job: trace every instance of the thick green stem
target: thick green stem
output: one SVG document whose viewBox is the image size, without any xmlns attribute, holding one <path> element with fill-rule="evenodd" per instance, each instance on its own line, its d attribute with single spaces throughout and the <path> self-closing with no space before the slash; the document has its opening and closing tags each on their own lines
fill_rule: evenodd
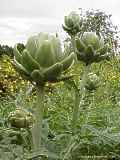
<svg viewBox="0 0 120 160">
<path fill-rule="evenodd" d="M 75 132 L 76 124 L 78 117 L 79 105 L 79 101 L 80 97 L 79 92 L 76 88 L 75 91 L 75 104 L 73 110 L 72 123 L 72 132 Z"/>
<path fill-rule="evenodd" d="M 79 96 L 79 91 L 76 87 L 75 92 L 75 104 L 73 110 L 72 123 L 72 132 L 74 132 L 76 127 L 76 122 L 78 118 L 79 104 L 80 94 Z M 76 53 L 76 49 L 75 36 L 71 36 L 71 41 L 74 53 Z"/>
<path fill-rule="evenodd" d="M 74 54 L 76 51 L 76 45 L 75 40 L 75 36 L 71 36 L 71 41 L 73 49 Z"/>
<path fill-rule="evenodd" d="M 90 70 L 90 65 L 88 65 L 85 67 L 84 73 L 81 81 L 81 84 L 80 84 L 80 92 L 81 92 L 82 96 L 81 98 L 82 98 L 82 101 L 85 95 L 85 85 L 88 77 L 88 74 Z M 82 97 L 83 97 L 83 98 Z M 80 102 L 81 102 L 81 101 Z"/>
<path fill-rule="evenodd" d="M 75 36 L 71 36 L 71 41 L 74 52 L 76 48 L 75 41 Z"/>
<path fill-rule="evenodd" d="M 41 142 L 42 128 L 43 112 L 44 108 L 44 86 L 37 86 L 39 85 L 36 86 L 37 92 L 37 102 L 35 110 L 35 116 L 36 120 L 34 125 L 32 129 L 33 144 L 33 148 L 35 151 L 40 149 L 41 145 Z"/>
<path fill-rule="evenodd" d="M 81 107 L 83 100 L 85 96 L 85 86 L 87 78 L 88 72 L 89 74 L 90 65 L 87 65 L 85 68 L 85 70 L 81 81 L 80 88 L 80 92 L 79 94 L 79 91 L 77 90 L 75 90 L 75 105 L 73 109 L 72 125 L 72 132 L 75 133 L 76 131 L 76 126 L 78 118 L 79 112 L 79 108 Z M 81 97 L 80 99 L 80 94 L 81 93 Z"/>
</svg>

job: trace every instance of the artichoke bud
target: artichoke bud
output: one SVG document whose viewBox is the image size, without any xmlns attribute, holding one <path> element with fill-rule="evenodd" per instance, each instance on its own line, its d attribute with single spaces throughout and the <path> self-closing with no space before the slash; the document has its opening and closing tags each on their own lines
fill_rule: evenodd
<svg viewBox="0 0 120 160">
<path fill-rule="evenodd" d="M 19 109 L 14 110 L 16 111 L 10 112 L 10 113 L 8 117 L 8 120 L 11 126 L 16 128 L 20 128 L 18 129 L 23 128 L 27 128 L 32 127 L 33 124 L 35 120 L 32 114 L 29 112 L 25 110 L 21 109 L 17 108 Z"/>
<path fill-rule="evenodd" d="M 77 52 L 78 60 L 82 59 L 81 60 L 87 64 L 90 64 L 94 62 L 98 62 L 104 59 L 102 58 L 104 57 L 100 57 L 106 54 L 107 50 L 108 50 L 106 45 L 104 45 L 104 41 L 101 37 L 101 40 L 95 33 L 91 32 L 85 32 L 82 37 L 81 39 L 77 39 L 76 42 L 76 47 L 79 53 L 79 55 Z M 81 58 L 79 57 L 82 56 Z"/>
<path fill-rule="evenodd" d="M 99 86 L 100 85 L 100 81 L 99 77 L 95 74 L 93 73 L 89 73 L 87 79 L 85 86 L 86 89 L 90 91 L 96 90 Z"/>
<path fill-rule="evenodd" d="M 63 25 L 63 29 L 67 32 L 69 33 L 67 34 L 73 35 L 77 34 L 79 31 L 80 25 L 79 27 L 80 23 L 80 19 L 79 15 L 75 12 L 71 12 L 68 16 L 65 16 L 64 21 L 65 25 Z"/>
<path fill-rule="evenodd" d="M 73 62 L 74 61 L 73 54 L 64 52 L 62 52 L 60 41 L 58 37 L 47 35 L 49 34 L 44 33 L 40 33 L 39 35 L 33 36 L 29 38 L 25 47 L 27 47 L 20 53 L 18 50 L 16 45 L 14 48 L 14 64 L 17 71 L 20 72 L 21 76 L 23 74 L 26 78 L 27 79 L 34 82 L 40 82 L 42 86 L 43 82 L 51 81 L 56 80 L 59 75 L 60 77 L 61 72 L 69 68 Z"/>
</svg>

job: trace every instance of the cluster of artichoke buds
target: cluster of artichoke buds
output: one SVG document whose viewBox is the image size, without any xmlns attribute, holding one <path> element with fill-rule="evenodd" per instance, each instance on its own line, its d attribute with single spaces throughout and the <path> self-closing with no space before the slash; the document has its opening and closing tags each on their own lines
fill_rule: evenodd
<svg viewBox="0 0 120 160">
<path fill-rule="evenodd" d="M 78 60 L 83 61 L 86 65 L 90 64 L 94 62 L 96 63 L 101 61 L 102 60 L 107 59 L 109 57 L 107 51 L 108 53 L 108 45 L 104 43 L 104 42 L 103 38 L 99 38 L 94 32 L 85 32 L 81 38 L 76 38 L 76 44 L 77 52 L 76 52 Z"/>
<path fill-rule="evenodd" d="M 35 120 L 32 114 L 32 113 L 29 112 L 25 110 L 18 108 L 14 111 L 12 113 L 11 111 L 8 117 L 8 120 L 11 126 L 17 128 L 28 128 L 32 127 Z"/>
<path fill-rule="evenodd" d="M 28 39 L 27 43 L 24 50 L 21 53 L 19 50 L 17 44 L 15 45 L 14 50 L 14 66 L 19 73 L 25 78 L 33 82 L 35 82 L 39 84 L 43 84 L 46 82 L 54 82 L 62 80 L 61 73 L 67 69 L 73 64 L 75 55 L 73 54 L 75 53 L 70 53 L 69 56 L 66 52 L 62 52 L 61 45 L 59 38 L 57 36 L 49 35 L 46 33 L 39 33 L 38 35 L 32 36 Z"/>
<path fill-rule="evenodd" d="M 81 24 L 82 26 L 82 22 L 80 18 L 80 17 L 76 12 L 72 11 L 69 15 L 64 17 L 64 23 L 66 24 L 62 25 L 62 26 L 65 31 L 70 35 L 73 36 L 77 34 L 80 30 Z"/>
<path fill-rule="evenodd" d="M 95 74 L 91 72 L 91 73 L 88 74 L 87 80 L 85 86 L 85 87 L 88 91 L 92 91 L 97 89 L 100 85 L 100 78 Z"/>
</svg>

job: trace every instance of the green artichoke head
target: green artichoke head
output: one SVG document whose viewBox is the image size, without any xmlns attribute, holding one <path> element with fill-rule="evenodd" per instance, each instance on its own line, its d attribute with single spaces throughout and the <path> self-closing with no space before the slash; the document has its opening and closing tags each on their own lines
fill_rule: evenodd
<svg viewBox="0 0 120 160">
<path fill-rule="evenodd" d="M 74 58 L 74 53 L 70 53 L 69 56 L 66 52 L 62 52 L 61 45 L 59 38 L 55 36 L 47 34 L 48 33 L 40 33 L 40 34 L 30 37 L 28 40 L 24 50 L 21 53 L 18 49 L 17 43 L 14 48 L 14 65 L 15 67 L 21 75 L 23 75 L 26 79 L 39 83 L 44 83 L 48 81 L 53 82 L 51 81 L 56 81 L 59 76 L 60 78 L 61 73 L 67 69 L 73 64 Z"/>
<path fill-rule="evenodd" d="M 64 17 L 64 25 L 62 25 L 63 29 L 70 35 L 76 35 L 80 30 L 80 24 L 81 20 L 80 17 L 76 12 L 72 11 L 69 15 Z"/>
<path fill-rule="evenodd" d="M 87 80 L 85 86 L 85 87 L 88 91 L 92 91 L 97 89 L 100 85 L 100 78 L 95 74 L 91 72 L 91 73 L 88 74 Z"/>
<path fill-rule="evenodd" d="M 14 111 L 12 113 L 11 111 L 8 117 L 8 120 L 11 126 L 17 128 L 27 128 L 32 127 L 33 124 L 35 120 L 32 114 L 29 112 L 25 110 L 18 108 Z"/>
<path fill-rule="evenodd" d="M 78 60 L 80 60 L 86 63 L 86 64 L 90 64 L 94 62 L 98 62 L 100 61 L 108 58 L 108 54 L 107 53 L 108 49 L 108 45 L 104 43 L 104 42 L 103 38 L 98 37 L 94 32 L 85 32 L 81 38 L 77 38 L 76 40 L 76 44 L 77 52 L 76 52 Z"/>
<path fill-rule="evenodd" d="M 95 34 L 97 33 L 91 32 L 85 32 L 82 38 L 83 43 L 87 46 L 90 45 L 94 48 L 93 49 L 97 50 L 98 49 L 103 46 L 104 46 L 104 41 L 101 37 L 101 39 Z"/>
</svg>

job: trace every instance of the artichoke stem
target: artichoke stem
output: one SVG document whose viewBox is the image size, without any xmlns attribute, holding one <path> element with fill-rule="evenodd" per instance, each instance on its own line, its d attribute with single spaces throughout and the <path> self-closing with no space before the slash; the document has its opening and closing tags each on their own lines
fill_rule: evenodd
<svg viewBox="0 0 120 160">
<path fill-rule="evenodd" d="M 75 40 L 75 36 L 73 34 L 71 37 L 71 41 L 73 49 L 73 51 L 76 55 L 77 52 L 76 44 Z M 75 60 L 77 63 L 77 56 L 76 56 Z"/>
<path fill-rule="evenodd" d="M 85 89 L 85 85 L 87 80 L 89 71 L 90 71 L 90 66 L 92 65 L 89 64 L 85 66 L 84 74 L 83 75 L 80 87 L 81 92 L 83 93 Z"/>
<path fill-rule="evenodd" d="M 79 101 L 80 97 L 79 92 L 76 88 L 75 90 L 75 104 L 73 110 L 72 123 L 72 133 L 74 133 L 76 129 L 76 124 L 78 117 L 79 105 Z"/>
<path fill-rule="evenodd" d="M 76 51 L 76 47 L 75 36 L 71 36 L 71 41 L 73 49 L 74 54 Z"/>
<path fill-rule="evenodd" d="M 37 102 L 35 110 L 35 114 L 36 120 L 34 125 L 32 129 L 33 145 L 33 150 L 35 150 L 35 151 L 40 149 L 41 148 L 41 144 L 42 130 L 42 122 L 43 118 L 44 104 L 44 86 L 38 86 L 37 84 L 36 88 L 37 92 Z"/>
<path fill-rule="evenodd" d="M 84 72 L 80 85 L 80 93 L 79 92 L 76 88 L 75 93 L 75 104 L 73 110 L 72 125 L 72 133 L 74 134 L 76 131 L 76 126 L 79 114 L 79 110 L 82 105 L 83 100 L 85 96 L 85 85 L 87 80 L 87 76 L 89 72 L 90 68 L 90 65 L 87 65 L 85 68 Z M 81 97 L 80 99 L 80 94 L 81 92 Z"/>
</svg>

